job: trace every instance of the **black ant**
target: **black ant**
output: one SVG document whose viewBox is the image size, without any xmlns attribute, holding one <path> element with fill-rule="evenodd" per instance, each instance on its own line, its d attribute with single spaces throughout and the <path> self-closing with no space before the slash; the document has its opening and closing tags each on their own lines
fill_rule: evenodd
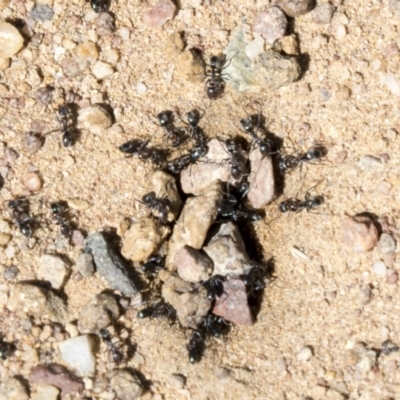
<svg viewBox="0 0 400 400">
<path fill-rule="evenodd" d="M 96 13 L 105 12 L 108 10 L 109 4 L 108 0 L 86 0 L 86 2 L 90 2 L 91 7 Z"/>
<path fill-rule="evenodd" d="M 263 289 L 265 286 L 264 280 L 267 272 L 265 267 L 259 264 L 252 263 L 251 268 L 245 275 L 242 275 L 242 279 L 249 293 L 253 293 L 255 291 Z"/>
<path fill-rule="evenodd" d="M 205 335 L 199 330 L 193 330 L 193 331 L 188 344 L 187 347 L 189 354 L 189 359 L 190 363 L 196 363 L 200 361 L 203 355 L 205 347 Z"/>
<path fill-rule="evenodd" d="M 58 115 L 58 119 L 61 125 L 61 129 L 59 130 L 63 133 L 62 142 L 64 147 L 69 147 L 73 146 L 76 140 L 76 136 L 77 132 L 72 123 L 73 119 L 73 115 L 70 104 L 64 104 L 63 106 L 59 106 L 58 111 L 57 109 Z"/>
<path fill-rule="evenodd" d="M 198 125 L 201 117 L 200 116 L 198 111 L 197 110 L 193 110 L 187 113 L 187 119 L 190 126 L 190 128 L 191 134 L 195 144 L 195 146 L 198 146 L 205 145 L 207 141 L 207 139 L 203 131 Z"/>
<path fill-rule="evenodd" d="M 121 350 L 112 342 L 111 338 L 111 334 L 107 329 L 103 328 L 99 330 L 99 335 L 101 338 L 106 344 L 109 349 L 114 362 L 119 363 L 123 360 L 124 356 Z"/>
<path fill-rule="evenodd" d="M 53 218 L 55 219 L 57 224 L 60 225 L 60 231 L 63 236 L 68 237 L 70 237 L 69 236 L 71 232 L 71 228 L 68 222 L 65 221 L 63 214 L 64 214 L 66 209 L 65 204 L 64 202 L 54 202 L 50 204 L 50 208 L 53 214 Z"/>
<path fill-rule="evenodd" d="M 300 165 L 307 162 L 311 163 L 324 157 L 327 153 L 326 148 L 320 145 L 316 145 L 307 150 L 305 153 L 296 156 L 292 155 L 281 155 L 279 161 L 279 168 L 282 173 L 296 168 Z"/>
<path fill-rule="evenodd" d="M 207 95 L 210 100 L 216 99 L 222 95 L 225 87 L 225 83 L 222 77 L 222 70 L 224 66 L 224 58 L 216 56 L 211 56 L 208 67 L 209 67 L 206 72 L 206 83 L 205 83 Z"/>
<path fill-rule="evenodd" d="M 307 193 L 304 201 L 298 199 L 292 198 L 288 199 L 284 201 L 279 204 L 279 209 L 282 213 L 289 212 L 295 212 L 297 213 L 304 209 L 308 211 L 320 206 L 324 203 L 324 196 L 311 196 Z"/>
<path fill-rule="evenodd" d="M 16 348 L 15 344 L 13 343 L 5 342 L 1 337 L 0 339 L 0 359 L 5 360 L 8 358 L 15 352 Z"/>
<path fill-rule="evenodd" d="M 164 130 L 168 139 L 171 141 L 171 147 L 178 147 L 187 142 L 188 138 L 188 134 L 186 129 L 180 128 L 175 127 L 173 123 L 173 117 L 172 112 L 168 111 L 163 111 L 157 115 L 157 119 L 160 125 Z"/>
<path fill-rule="evenodd" d="M 168 223 L 169 205 L 169 200 L 166 198 L 157 198 L 155 192 L 150 192 L 142 197 L 142 203 L 146 205 L 154 212 L 156 212 L 161 223 L 164 224 Z"/>
<path fill-rule="evenodd" d="M 250 116 L 247 118 L 241 120 L 240 123 L 244 131 L 249 134 L 252 138 L 254 143 L 259 149 L 263 157 L 271 155 L 273 151 L 273 144 L 271 140 L 266 138 L 264 139 L 260 138 L 257 133 L 260 127 L 261 121 L 261 116 L 259 113 L 257 121 L 257 127 L 254 121 L 255 117 L 254 116 Z"/>
<path fill-rule="evenodd" d="M 137 155 L 140 159 L 152 162 L 156 167 L 164 168 L 166 164 L 166 152 L 152 147 L 148 146 L 149 140 L 143 141 L 138 139 L 134 139 L 120 145 L 119 148 L 120 151 L 130 156 Z"/>
<path fill-rule="evenodd" d="M 174 320 L 176 316 L 176 312 L 172 306 L 168 304 L 163 302 L 159 302 L 152 306 L 143 309 L 137 313 L 137 318 L 141 319 L 148 318 L 152 319 L 155 318 L 162 318 L 164 317 L 169 319 Z"/>
<path fill-rule="evenodd" d="M 147 277 L 150 278 L 154 278 L 157 274 L 158 271 L 164 268 L 165 264 L 165 257 L 162 256 L 158 254 L 159 255 L 152 256 L 141 266 L 142 270 Z"/>
<path fill-rule="evenodd" d="M 190 165 L 206 155 L 208 151 L 208 145 L 203 144 L 193 148 L 190 153 L 176 158 L 167 162 L 165 168 L 167 171 L 173 174 L 177 174 Z"/>
<path fill-rule="evenodd" d="M 225 219 L 232 220 L 236 222 L 241 221 L 246 221 L 255 222 L 260 220 L 264 217 L 253 209 L 248 208 L 241 203 L 238 204 L 237 199 L 230 195 L 227 199 L 221 201 L 217 207 L 219 216 Z"/>
<path fill-rule="evenodd" d="M 244 154 L 244 149 L 241 143 L 233 138 L 225 140 L 225 145 L 226 149 L 230 156 L 230 170 L 232 177 L 236 180 L 240 180 L 246 175 L 247 169 L 247 160 Z"/>
<path fill-rule="evenodd" d="M 221 275 L 214 275 L 209 278 L 209 279 L 202 282 L 202 285 L 206 288 L 207 292 L 207 299 L 211 301 L 214 301 L 216 297 L 220 297 L 222 296 L 224 292 L 224 288 L 223 283 L 225 281 L 225 277 Z"/>
<path fill-rule="evenodd" d="M 15 221 L 19 228 L 22 234 L 27 237 L 32 237 L 32 226 L 31 222 L 33 219 L 33 217 L 29 215 L 28 210 L 29 204 L 25 198 L 18 198 L 8 202 L 8 207 L 12 216 L 15 220 Z"/>
<path fill-rule="evenodd" d="M 221 337 L 222 335 L 226 333 L 229 328 L 228 322 L 225 319 L 214 314 L 209 314 L 205 317 L 204 322 L 207 334 L 217 338 Z"/>
</svg>

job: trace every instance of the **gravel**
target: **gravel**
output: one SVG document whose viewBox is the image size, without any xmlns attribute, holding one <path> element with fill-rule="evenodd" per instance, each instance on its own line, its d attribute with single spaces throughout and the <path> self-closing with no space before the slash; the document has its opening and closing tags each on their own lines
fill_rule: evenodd
<svg viewBox="0 0 400 400">
<path fill-rule="evenodd" d="M 372 269 L 375 275 L 380 278 L 384 278 L 387 274 L 387 268 L 384 262 L 382 261 L 375 261 L 373 264 Z"/>
<path fill-rule="evenodd" d="M 54 13 L 53 9 L 47 5 L 45 4 L 36 4 L 35 8 L 29 13 L 30 17 L 34 20 L 43 22 L 46 21 L 53 19 Z"/>
<path fill-rule="evenodd" d="M 92 255 L 95 263 L 97 272 L 104 277 L 112 288 L 120 291 L 126 295 L 133 295 L 138 292 L 138 288 L 135 282 L 132 278 L 132 272 L 126 262 L 108 242 L 104 234 L 102 233 L 94 233 L 85 240 L 85 245 Z"/>
<path fill-rule="evenodd" d="M 70 272 L 70 267 L 64 261 L 64 260 L 57 256 L 47 255 L 43 255 L 39 260 L 37 273 L 39 278 L 45 281 L 49 281 L 53 289 L 59 290 L 63 287 Z"/>
<path fill-rule="evenodd" d="M 14 280 L 17 276 L 19 272 L 19 269 L 15 266 L 8 266 L 10 267 L 6 267 L 4 271 L 3 276 L 5 280 L 10 281 Z"/>
<path fill-rule="evenodd" d="M 394 253 L 396 250 L 396 242 L 392 235 L 391 235 L 387 233 L 382 233 L 380 237 L 379 241 L 377 245 L 377 249 L 379 253 L 384 255 Z"/>
<path fill-rule="evenodd" d="M 258 14 L 253 24 L 253 32 L 262 35 L 266 41 L 269 45 L 273 45 L 275 41 L 283 37 L 286 32 L 287 26 L 287 20 L 285 15 L 279 7 L 270 7 Z"/>
<path fill-rule="evenodd" d="M 77 258 L 76 263 L 76 268 L 83 276 L 88 278 L 94 275 L 95 269 L 93 258 L 92 254 L 87 253 L 83 253 Z"/>
<path fill-rule="evenodd" d="M 0 389 L 0 400 L 29 400 L 29 395 L 27 389 L 23 383 L 19 379 L 15 377 L 10 377 L 7 379 L 5 379 Z"/>
<path fill-rule="evenodd" d="M 305 14 L 312 10 L 315 4 L 315 0 L 278 0 L 276 4 L 290 17 L 297 17 Z"/>
<path fill-rule="evenodd" d="M 308 361 L 312 358 L 313 354 L 313 353 L 310 347 L 304 347 L 297 355 L 297 359 L 300 361 Z"/>
<path fill-rule="evenodd" d="M 319 24 L 329 24 L 331 21 L 335 10 L 335 6 L 332 3 L 328 2 L 326 3 L 320 4 L 316 6 L 312 13 L 312 18 L 314 23 Z"/>
<path fill-rule="evenodd" d="M 43 184 L 41 179 L 38 174 L 34 172 L 30 172 L 25 174 L 22 178 L 22 182 L 25 187 L 32 192 L 37 192 L 41 190 Z"/>
<path fill-rule="evenodd" d="M 151 28 L 155 28 L 163 26 L 167 22 L 172 19 L 176 11 L 176 7 L 174 3 L 170 0 L 159 0 L 157 4 L 152 8 L 146 11 L 143 16 L 143 24 Z"/>
<path fill-rule="evenodd" d="M 109 128 L 112 124 L 112 117 L 110 113 L 103 107 L 99 105 L 94 105 L 94 106 L 83 109 L 79 111 L 78 121 L 80 126 L 85 129 L 92 133 L 100 133 L 105 130 Z"/>
<path fill-rule="evenodd" d="M 207 256 L 199 251 L 189 246 L 186 246 L 176 253 L 174 261 L 179 277 L 186 281 L 194 283 L 202 281 L 207 280 L 211 273 L 212 272 L 213 264 L 212 260 Z"/>
<path fill-rule="evenodd" d="M 113 375 L 110 381 L 110 385 L 119 400 L 132 400 L 142 396 L 143 390 L 141 382 L 137 375 L 127 370 L 117 370 Z"/>
<path fill-rule="evenodd" d="M 13 56 L 21 50 L 24 44 L 24 40 L 22 36 L 16 28 L 11 24 L 4 21 L 0 21 L 0 58 L 8 58 Z"/>
</svg>

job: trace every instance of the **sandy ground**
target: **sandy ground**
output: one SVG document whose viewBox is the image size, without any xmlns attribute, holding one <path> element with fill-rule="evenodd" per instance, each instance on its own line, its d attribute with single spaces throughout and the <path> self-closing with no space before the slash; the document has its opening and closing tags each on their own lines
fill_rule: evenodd
<svg viewBox="0 0 400 400">
<path fill-rule="evenodd" d="M 387 47 L 398 42 L 399 17 L 393 14 L 386 0 L 343 1 L 329 26 L 312 23 L 311 14 L 296 18 L 292 28 L 298 38 L 301 54 L 309 56 L 309 64 L 298 82 L 274 91 L 264 90 L 256 94 L 234 93 L 228 83 L 226 95 L 211 103 L 205 96 L 203 84 L 186 82 L 174 76 L 173 68 L 163 53 L 167 37 L 174 32 L 183 32 L 188 43 L 203 48 L 206 58 L 226 48 L 230 31 L 245 19 L 251 23 L 267 2 L 217 1 L 208 6 L 194 0 L 182 0 L 177 17 L 160 29 L 149 29 L 142 25 L 142 14 L 151 4 L 134 0 L 113 1 L 111 8 L 116 17 L 116 34 L 97 38 L 88 4 L 80 0 L 56 2 L 56 14 L 51 22 L 37 23 L 33 31 L 43 35 L 42 44 L 36 47 L 29 45 L 12 59 L 11 68 L 0 73 L 3 116 L 0 122 L 0 140 L 20 153 L 0 193 L 1 202 L 25 193 L 20 178 L 30 170 L 37 170 L 43 178 L 44 187 L 31 201 L 32 212 L 51 220 L 38 199 L 67 199 L 79 197 L 90 202 L 90 209 L 76 213 L 79 226 L 88 233 L 115 226 L 126 216 L 135 216 L 140 205 L 135 201 L 149 191 L 150 165 L 122 157 L 116 146 L 132 138 L 146 138 L 158 130 L 155 140 L 162 144 L 162 134 L 149 117 L 162 110 L 178 108 L 183 114 L 196 106 L 206 111 L 201 123 L 209 137 L 240 134 L 238 118 L 260 109 L 269 123 L 270 130 L 305 151 L 315 141 L 325 143 L 329 149 L 326 163 L 295 171 L 288 176 L 283 198 L 301 196 L 323 178 L 322 184 L 312 190 L 327 197 L 319 214 L 303 213 L 290 217 L 278 215 L 276 202 L 266 208 L 268 216 L 254 227 L 265 258 L 275 257 L 275 279 L 266 290 L 257 322 L 253 327 L 235 327 L 226 339 L 209 341 L 204 359 L 197 365 L 188 364 L 185 333 L 165 322 L 136 320 L 134 308 L 121 318 L 138 348 L 130 364 L 152 382 L 151 390 L 143 398 L 166 399 L 311 399 L 400 399 L 399 353 L 379 357 L 376 365 L 363 374 L 346 362 L 345 351 L 357 341 L 377 350 L 387 337 L 400 343 L 400 295 L 397 283 L 391 285 L 371 271 L 373 262 L 384 258 L 376 251 L 364 255 L 356 254 L 342 244 L 340 225 L 345 215 L 366 211 L 388 219 L 389 231 L 397 237 L 400 199 L 398 117 L 399 99 L 380 82 L 385 74 L 399 75 L 399 54 L 385 57 Z M 46 84 L 73 90 L 81 96 L 83 105 L 101 101 L 113 107 L 116 122 L 112 128 L 98 135 L 84 131 L 80 140 L 72 149 L 62 148 L 59 134 L 48 135 L 41 151 L 31 156 L 23 153 L 20 136 L 39 123 L 44 132 L 59 127 L 54 112 L 34 100 L 35 91 Z M 89 69 L 73 79 L 63 76 L 60 65 L 69 52 L 59 54 L 67 39 L 76 43 L 95 41 L 100 50 L 115 46 L 121 54 L 113 75 L 98 83 Z M 3 266 L 16 265 L 20 271 L 17 280 L 36 279 L 37 259 L 45 252 L 54 251 L 55 227 L 45 225 L 32 251 L 20 251 L 21 236 L 17 233 L 9 245 L 16 249 L 15 257 L 9 258 L 1 251 L 0 260 Z M 76 280 L 73 273 L 65 288 L 72 320 L 89 299 L 108 286 L 98 277 Z M 16 359 L 0 364 L 1 380 L 17 374 L 27 377 L 33 364 Z M 16 0 L 0 13 L 0 19 L 24 18 L 34 6 L 34 2 Z M 22 342 L 29 341 L 29 333 L 20 331 L 20 321 L 5 313 L 1 329 Z M 371 155 L 379 158 L 383 153 L 385 162 L 364 172 L 357 163 L 362 156 Z M 360 304 L 359 293 L 365 285 L 371 285 L 373 297 L 367 305 Z M 30 70 L 40 68 L 44 81 L 35 84 L 29 83 Z M 296 356 L 306 345 L 312 349 L 313 355 L 309 361 L 302 361 Z M 183 374 L 187 380 L 183 388 L 175 387 L 170 374 Z M 299 260 L 290 252 L 294 246 L 307 256 L 307 260 Z M 101 375 L 114 367 L 99 360 L 98 370 Z M 385 257 L 388 268 L 397 269 L 396 257 Z M 339 40 L 336 35 L 339 24 L 344 26 L 347 34 Z M 71 247 L 65 252 L 73 261 L 79 252 Z M 139 95 L 136 89 L 138 83 L 146 84 L 147 92 Z M 9 283 L 1 276 L 2 292 L 7 293 Z M 378 185 L 383 181 L 390 183 L 388 191 Z M 52 361 L 60 361 L 55 350 Z M 94 399 L 103 397 L 87 392 Z M 3 216 L 9 218 L 4 205 Z"/>
</svg>

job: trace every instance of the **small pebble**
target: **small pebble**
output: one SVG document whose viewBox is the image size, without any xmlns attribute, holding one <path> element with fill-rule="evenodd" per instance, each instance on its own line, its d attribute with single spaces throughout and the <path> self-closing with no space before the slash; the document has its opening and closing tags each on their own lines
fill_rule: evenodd
<svg viewBox="0 0 400 400">
<path fill-rule="evenodd" d="M 385 255 L 387 254 L 394 253 L 396 250 L 396 242 L 392 235 L 391 235 L 387 233 L 383 233 L 380 238 L 377 247 L 378 252 Z"/>
<path fill-rule="evenodd" d="M 151 28 L 161 27 L 163 25 L 169 20 L 173 17 L 176 11 L 176 7 L 174 3 L 170 0 L 160 0 L 154 7 L 146 11 L 143 16 L 143 24 Z"/>
<path fill-rule="evenodd" d="M 37 173 L 31 172 L 25 174 L 22 179 L 22 182 L 25 187 L 32 192 L 39 192 L 42 187 L 42 182 L 40 178 Z"/>
<path fill-rule="evenodd" d="M 100 61 L 97 61 L 93 66 L 92 68 L 92 72 L 96 79 L 101 80 L 113 74 L 114 72 L 113 67 L 108 64 L 104 62 Z"/>
<path fill-rule="evenodd" d="M 23 151 L 29 154 L 34 154 L 38 152 L 41 148 L 43 145 L 43 140 L 39 135 L 32 132 L 28 132 L 30 133 L 24 134 L 22 136 L 22 147 Z"/>
<path fill-rule="evenodd" d="M 69 274 L 70 270 L 69 266 L 60 258 L 55 256 L 49 255 L 43 255 L 39 260 L 39 264 L 37 272 L 39 278 L 46 281 L 50 282 L 53 288 L 59 290 L 64 284 Z"/>
<path fill-rule="evenodd" d="M 32 397 L 31 400 L 58 400 L 60 392 L 61 391 L 54 386 L 50 385 L 38 385 L 36 389 L 36 392 L 32 393 Z"/>
<path fill-rule="evenodd" d="M 83 253 L 77 258 L 76 263 L 76 267 L 79 272 L 85 277 L 90 277 L 94 275 L 95 269 L 94 263 L 92 255 L 87 253 Z"/>
<path fill-rule="evenodd" d="M 53 93 L 54 89 L 48 86 L 45 86 L 47 87 L 39 88 L 35 93 L 35 97 L 36 101 L 44 105 L 47 105 L 52 101 L 53 97 Z"/>
<path fill-rule="evenodd" d="M 3 275 L 4 279 L 8 280 L 6 281 L 11 281 L 15 279 L 17 276 L 19 272 L 19 269 L 15 266 L 8 266 L 10 267 L 6 267 L 4 272 Z"/>
<path fill-rule="evenodd" d="M 185 376 L 184 376 L 180 374 L 172 374 L 168 379 L 168 381 L 172 387 L 176 388 L 177 389 L 181 389 L 184 387 L 186 380 Z"/>
<path fill-rule="evenodd" d="M 360 253 L 364 253 L 369 251 L 373 249 L 376 245 L 378 241 L 378 231 L 371 218 L 366 215 L 355 215 L 357 216 L 346 218 L 342 223 L 342 233 L 343 241 L 346 245 L 350 247 L 356 252 Z"/>
<path fill-rule="evenodd" d="M 385 277 L 387 274 L 387 268 L 383 261 L 378 261 L 374 262 L 372 269 L 375 274 L 376 275 L 381 278 Z"/>
<path fill-rule="evenodd" d="M 76 77 L 83 74 L 85 70 L 89 67 L 89 62 L 85 60 L 75 57 L 68 57 L 70 58 L 65 58 L 62 62 L 62 66 L 64 74 L 68 77 L 71 78 Z"/>
<path fill-rule="evenodd" d="M 78 122 L 81 124 L 83 128 L 93 133 L 99 133 L 109 128 L 112 124 L 112 117 L 108 111 L 103 107 L 99 105 L 93 105 L 95 106 L 85 108 L 79 111 Z"/>
<path fill-rule="evenodd" d="M 115 30 L 115 22 L 114 17 L 110 14 L 106 12 L 101 12 L 96 19 L 95 23 L 96 31 L 97 35 L 101 37 L 113 34 Z"/>
<path fill-rule="evenodd" d="M 397 274 L 396 272 L 391 274 L 387 277 L 386 282 L 388 284 L 394 284 L 398 281 L 399 277 L 398 272 Z"/>
<path fill-rule="evenodd" d="M 42 22 L 47 21 L 52 19 L 54 15 L 54 12 L 52 8 L 44 4 L 36 4 L 35 8 L 31 11 L 29 15 L 34 20 Z"/>
<path fill-rule="evenodd" d="M 382 81 L 386 86 L 390 92 L 394 95 L 399 97 L 400 95 L 400 85 L 399 81 L 394 74 L 388 74 L 384 76 L 383 75 Z"/>
<path fill-rule="evenodd" d="M 364 156 L 360 159 L 359 164 L 364 171 L 371 172 L 378 170 L 381 170 L 383 166 L 382 162 L 379 158 L 371 156 Z"/>
<path fill-rule="evenodd" d="M 2 379 L 2 383 L 0 389 L 0 400 L 29 400 L 30 397 L 24 384 L 18 379 L 14 377 L 10 377 L 6 379 Z"/>
<path fill-rule="evenodd" d="M 76 55 L 80 58 L 92 64 L 98 59 L 99 55 L 99 53 L 96 44 L 92 42 L 86 42 L 77 46 L 76 51 Z"/>
<path fill-rule="evenodd" d="M 83 247 L 85 237 L 81 230 L 73 230 L 71 237 L 71 242 L 74 246 L 78 246 Z"/>
<path fill-rule="evenodd" d="M 9 234 L 5 233 L 0 233 L 0 246 L 4 246 L 8 244 L 12 238 L 13 237 Z"/>
<path fill-rule="evenodd" d="M 58 343 L 61 359 L 69 366 L 77 371 L 79 375 L 85 377 L 94 375 L 96 362 L 94 351 L 95 347 L 95 342 L 93 337 L 89 335 L 82 335 L 66 340 L 63 342 Z"/>
<path fill-rule="evenodd" d="M 262 35 L 265 39 L 268 44 L 273 45 L 275 41 L 283 37 L 286 32 L 287 24 L 287 20 L 285 15 L 279 7 L 274 6 L 268 8 L 262 12 L 258 14 L 254 22 L 253 27 L 253 32 Z"/>
<path fill-rule="evenodd" d="M 4 59 L 9 58 L 13 56 L 20 51 L 23 46 L 24 42 L 23 38 L 17 29 L 11 24 L 1 20 L 0 25 L 0 58 Z"/>
<path fill-rule="evenodd" d="M 144 84 L 140 82 L 136 85 L 136 90 L 139 95 L 141 95 L 147 92 L 147 86 Z"/>
<path fill-rule="evenodd" d="M 372 291 L 370 287 L 368 285 L 361 288 L 359 294 L 359 304 L 363 306 L 369 303 L 372 299 Z"/>
<path fill-rule="evenodd" d="M 315 0 L 277 0 L 279 1 L 275 4 L 278 6 L 290 17 L 296 17 L 298 16 L 303 15 L 311 11 L 314 6 L 315 2 Z"/>
<path fill-rule="evenodd" d="M 179 275 L 183 280 L 194 283 L 202 281 L 207 279 L 210 275 L 212 271 L 213 264 L 210 258 L 204 254 L 199 251 L 194 249 L 189 246 L 186 246 L 176 253 L 174 261 Z"/>
<path fill-rule="evenodd" d="M 335 6 L 329 2 L 321 4 L 320 4 L 313 10 L 312 15 L 313 22 L 317 23 L 318 24 L 329 24 L 331 21 L 335 10 Z"/>
<path fill-rule="evenodd" d="M 312 358 L 313 354 L 311 348 L 307 347 L 304 347 L 297 355 L 297 359 L 300 361 L 308 361 Z"/>
<path fill-rule="evenodd" d="M 143 392 L 142 384 L 139 378 L 135 374 L 130 371 L 126 370 L 116 370 L 113 375 L 110 381 L 110 386 L 115 393 L 118 400 L 133 400 L 141 396 Z"/>
</svg>

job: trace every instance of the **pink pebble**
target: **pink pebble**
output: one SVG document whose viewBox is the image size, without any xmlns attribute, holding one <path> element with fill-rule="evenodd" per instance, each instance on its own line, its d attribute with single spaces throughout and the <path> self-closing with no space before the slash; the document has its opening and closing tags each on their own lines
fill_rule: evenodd
<svg viewBox="0 0 400 400">
<path fill-rule="evenodd" d="M 154 28 L 155 27 L 160 27 L 173 17 L 176 10 L 175 4 L 170 0 L 160 0 L 155 6 L 144 13 L 143 18 L 143 22 L 146 26 Z"/>
</svg>

